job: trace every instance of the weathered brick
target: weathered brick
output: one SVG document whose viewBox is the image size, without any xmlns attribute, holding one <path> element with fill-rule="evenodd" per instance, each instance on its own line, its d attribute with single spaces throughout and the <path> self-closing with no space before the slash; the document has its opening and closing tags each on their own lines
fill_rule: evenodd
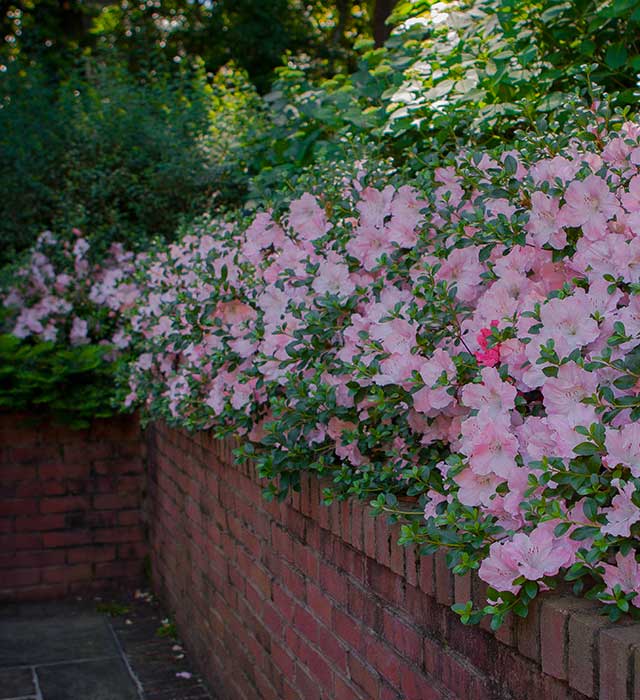
<svg viewBox="0 0 640 700">
<path fill-rule="evenodd" d="M 631 694 L 634 680 L 633 675 L 635 660 L 635 650 L 640 648 L 640 625 L 632 625 L 626 627 L 606 628 L 601 631 L 599 637 L 599 700 L 635 700 Z"/>
</svg>

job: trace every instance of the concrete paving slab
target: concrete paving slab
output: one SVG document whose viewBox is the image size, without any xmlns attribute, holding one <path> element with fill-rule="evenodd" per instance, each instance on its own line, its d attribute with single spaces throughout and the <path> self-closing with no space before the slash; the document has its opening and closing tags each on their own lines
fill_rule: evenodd
<svg viewBox="0 0 640 700">
<path fill-rule="evenodd" d="M 5 668 L 26 665 L 35 666 L 66 661 L 99 657 L 118 656 L 119 652 L 105 619 L 97 614 L 85 614 L 75 617 L 64 618 L 48 617 L 43 619 L 7 618 L 0 619 L 0 668 Z"/>
<path fill-rule="evenodd" d="M 122 659 L 108 659 L 101 660 L 60 664 L 53 666 L 37 667 L 36 671 L 43 697 L 47 700 L 78 700 L 82 699 L 101 700 L 138 700 L 139 696 L 135 686 Z"/>
<path fill-rule="evenodd" d="M 32 669 L 6 669 L 0 671 L 0 700 L 12 698 L 23 697 L 35 695 L 36 691 L 33 681 Z"/>
<path fill-rule="evenodd" d="M 150 593 L 136 593 L 112 600 L 94 599 L 0 605 L 0 700 L 142 700 L 214 700 L 204 681 L 191 667 L 184 648 L 171 638 L 157 634 L 166 613 Z M 107 614 L 110 608 L 122 610 L 110 618 Z M 31 679 L 37 674 L 38 688 Z"/>
</svg>

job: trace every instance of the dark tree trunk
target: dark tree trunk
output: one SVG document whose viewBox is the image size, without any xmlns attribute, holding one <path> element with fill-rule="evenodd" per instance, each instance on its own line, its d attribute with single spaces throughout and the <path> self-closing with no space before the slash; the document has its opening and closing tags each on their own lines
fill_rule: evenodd
<svg viewBox="0 0 640 700">
<path fill-rule="evenodd" d="M 386 25 L 386 21 L 398 0 L 375 0 L 372 26 L 374 42 L 377 47 L 382 46 L 390 34 L 390 28 Z"/>
<path fill-rule="evenodd" d="M 351 8 L 352 0 L 336 0 L 335 4 L 338 16 L 338 20 L 335 27 L 333 35 L 333 43 L 335 47 L 345 47 L 346 41 L 345 32 L 349 15 Z"/>
</svg>

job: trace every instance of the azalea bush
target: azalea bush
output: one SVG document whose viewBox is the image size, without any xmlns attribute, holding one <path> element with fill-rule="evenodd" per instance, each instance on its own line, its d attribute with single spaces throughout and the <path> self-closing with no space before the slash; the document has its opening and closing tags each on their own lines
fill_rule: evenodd
<svg viewBox="0 0 640 700">
<path fill-rule="evenodd" d="M 131 279 L 135 263 L 134 255 L 113 243 L 107 255 L 96 262 L 90 243 L 77 228 L 68 235 L 41 234 L 25 260 L 16 267 L 0 297 L 2 308 L 0 315 L 0 407 L 13 410 L 43 406 L 66 422 L 79 426 L 86 425 L 91 418 L 112 415 L 114 411 L 114 369 L 130 341 L 124 329 L 123 311 L 133 303 L 138 289 Z"/>
<path fill-rule="evenodd" d="M 444 547 L 449 565 L 457 575 L 475 570 L 488 587 L 487 606 L 475 611 L 470 604 L 455 606 L 465 622 L 489 613 L 497 627 L 509 611 L 526 616 L 528 602 L 563 579 L 606 604 L 612 618 L 637 609 L 640 452 L 640 322 L 639 318 L 640 126 L 592 113 L 586 128 L 568 142 L 528 137 L 511 149 L 460 153 L 408 182 L 384 167 L 349 166 L 335 172 L 317 193 L 307 192 L 276 209 L 231 221 L 204 219 L 175 245 L 147 259 L 139 273 L 140 297 L 128 313 L 135 354 L 126 374 L 125 404 L 142 406 L 148 419 L 162 417 L 177 426 L 245 435 L 241 456 L 251 456 L 268 482 L 267 497 L 283 496 L 298 485 L 302 469 L 332 478 L 326 499 L 354 495 L 371 501 L 375 512 L 403 521 L 401 541 L 428 554 Z"/>
</svg>

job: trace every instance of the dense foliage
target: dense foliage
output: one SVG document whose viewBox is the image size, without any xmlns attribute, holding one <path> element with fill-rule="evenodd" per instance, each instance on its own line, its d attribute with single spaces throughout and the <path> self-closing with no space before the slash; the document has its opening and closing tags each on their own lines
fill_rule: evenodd
<svg viewBox="0 0 640 700">
<path fill-rule="evenodd" d="M 357 70 L 319 81 L 311 61 L 289 60 L 263 99 L 232 66 L 213 76 L 198 68 L 142 73 L 138 65 L 116 73 L 104 63 L 53 87 L 33 69 L 4 76 L 19 85 L 4 102 L 0 117 L 14 132 L 43 108 L 46 90 L 55 90 L 52 126 L 21 139 L 1 136 L 2 146 L 25 174 L 12 196 L 31 205 L 7 210 L 8 242 L 18 250 L 39 226 L 64 231 L 80 225 L 90 236 L 44 234 L 9 278 L 0 355 L 0 405 L 46 402 L 71 413 L 64 387 L 95 375 L 95 382 L 78 403 L 81 419 L 104 408 L 114 393 L 101 390 L 115 373 L 119 378 L 117 403 L 179 426 L 245 435 L 242 455 L 256 460 L 271 499 L 298 487 L 300 471 L 308 469 L 333 479 L 325 498 L 355 496 L 372 501 L 374 512 L 403 521 L 402 542 L 428 553 L 444 547 L 449 565 L 458 575 L 473 570 L 490 586 L 485 609 L 455 606 L 465 623 L 488 613 L 497 626 L 509 611 L 524 616 L 533 597 L 563 580 L 605 604 L 612 619 L 640 611 L 637 549 L 640 530 L 640 314 L 640 128 L 635 112 L 640 2 L 473 0 L 434 3 L 417 0 L 396 5 L 391 36 L 384 48 L 360 41 Z M 60 128 L 67 113 L 75 120 L 68 142 Z M 50 163 L 65 164 L 56 181 Z"/>
<path fill-rule="evenodd" d="M 199 69 L 143 81 L 118 68 L 97 65 L 88 72 L 76 72 L 61 84 L 54 84 L 37 68 L 23 73 L 15 66 L 0 79 L 6 90 L 0 109 L 0 173 L 5 191 L 0 206 L 0 261 L 10 260 L 44 229 L 63 230 L 76 226 L 90 232 L 95 243 L 106 249 L 113 240 L 141 249 L 156 237 L 171 239 L 181 219 L 205 210 L 215 198 L 237 200 L 242 170 L 241 158 L 235 158 L 232 172 L 226 162 L 240 134 L 257 121 L 251 114 L 259 111 L 258 96 L 240 72 L 229 69 L 221 73 L 210 83 Z"/>
</svg>

